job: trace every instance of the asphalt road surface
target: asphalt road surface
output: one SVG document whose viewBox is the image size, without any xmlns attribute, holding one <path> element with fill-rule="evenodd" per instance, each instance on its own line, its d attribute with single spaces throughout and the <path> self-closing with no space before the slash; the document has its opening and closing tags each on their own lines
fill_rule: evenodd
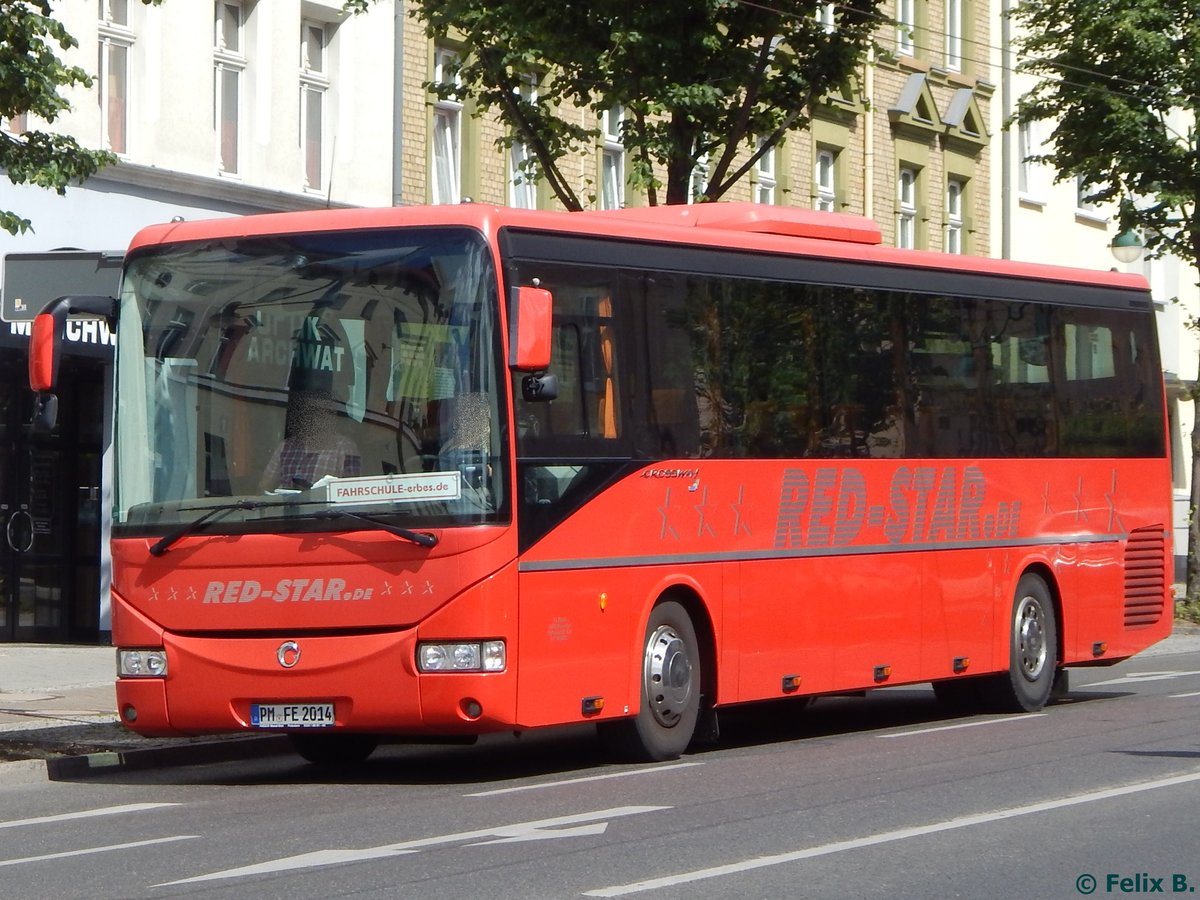
<svg viewBox="0 0 1200 900">
<path fill-rule="evenodd" d="M 489 738 L 472 747 L 399 746 L 382 748 L 361 768 L 330 774 L 290 757 L 93 776 L 84 781 L 0 786 L 0 898 L 429 898 L 562 898 L 575 897 L 714 898 L 1033 898 L 1186 896 L 1200 883 L 1200 639 L 1174 644 L 1182 652 L 1148 654 L 1111 669 L 1075 670 L 1068 698 L 1036 715 L 947 717 L 927 687 L 885 689 L 863 698 L 824 698 L 806 710 L 795 704 L 767 704 L 723 715 L 721 742 L 673 763 L 646 766 L 612 765 L 599 752 L 588 729 Z"/>
</svg>

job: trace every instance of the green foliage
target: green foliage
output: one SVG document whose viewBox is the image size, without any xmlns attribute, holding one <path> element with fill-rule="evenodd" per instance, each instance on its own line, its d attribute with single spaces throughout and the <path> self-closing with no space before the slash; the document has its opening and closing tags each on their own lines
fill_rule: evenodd
<svg viewBox="0 0 1200 900">
<path fill-rule="evenodd" d="M 727 0 L 663 0 L 647 4 L 610 0 L 533 5 L 509 0 L 415 0 L 411 13 L 425 22 L 429 36 L 462 49 L 461 68 L 430 88 L 440 95 L 474 99 L 477 109 L 495 112 L 510 131 L 502 146 L 521 140 L 536 158 L 536 170 L 568 209 L 582 208 L 582 198 L 557 169 L 561 160 L 599 141 L 599 115 L 617 105 L 625 108 L 622 135 L 630 181 L 646 191 L 652 205 L 664 189 L 667 204 L 688 201 L 691 175 L 699 159 L 708 159 L 708 186 L 700 200 L 716 200 L 749 171 L 758 156 L 778 143 L 788 130 L 805 126 L 816 101 L 848 81 L 870 45 L 882 0 L 846 0 L 835 7 L 836 27 L 828 31 L 816 15 L 826 4 L 808 0 L 779 0 L 768 5 Z M 520 95 L 521 79 L 537 78 L 536 98 Z M 739 150 L 757 147 L 759 138 L 766 139 L 751 159 L 738 159 Z"/>
<path fill-rule="evenodd" d="M 1027 0 L 1018 6 L 1014 15 L 1029 31 L 1019 46 L 1024 58 L 1020 69 L 1043 77 L 1036 88 L 1020 100 L 1016 117 L 1020 121 L 1053 120 L 1053 147 L 1038 160 L 1054 165 L 1062 179 L 1082 176 L 1095 187 L 1094 200 L 1121 202 L 1120 227 L 1140 229 L 1150 254 L 1171 253 L 1194 264 L 1200 257 L 1200 220 L 1197 216 L 1197 198 L 1200 193 L 1200 154 L 1196 145 L 1195 122 L 1200 81 L 1200 7 L 1192 0 Z"/>
<path fill-rule="evenodd" d="M 1176 619 L 1196 624 L 1200 624 L 1200 600 L 1186 600 L 1176 604 L 1175 613 Z"/>
<path fill-rule="evenodd" d="M 50 0 L 5 0 L 0 6 L 0 115 L 9 120 L 27 112 L 47 122 L 53 122 L 69 105 L 59 92 L 64 87 L 91 85 L 91 79 L 82 68 L 64 65 L 57 53 L 76 47 L 77 43 L 59 22 L 51 18 Z M 27 183 L 54 189 L 61 195 L 72 181 L 81 182 L 104 165 L 116 161 L 112 154 L 84 149 L 70 137 L 37 131 L 29 131 L 22 134 L 0 134 L 0 165 L 14 184 Z M 29 231 L 32 223 L 12 211 L 0 210 L 0 227 L 13 234 Z"/>
</svg>

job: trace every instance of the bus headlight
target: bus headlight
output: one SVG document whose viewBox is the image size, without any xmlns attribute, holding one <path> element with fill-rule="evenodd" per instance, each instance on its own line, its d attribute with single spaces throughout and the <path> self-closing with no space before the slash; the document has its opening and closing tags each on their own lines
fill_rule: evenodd
<svg viewBox="0 0 1200 900">
<path fill-rule="evenodd" d="M 144 678 L 148 677 L 161 678 L 167 676 L 168 662 L 165 649 L 159 648 L 145 648 L 141 649 L 117 649 L 117 668 L 119 677 L 133 677 Z"/>
<path fill-rule="evenodd" d="M 506 669 L 506 650 L 504 641 L 464 641 L 457 642 L 419 643 L 417 649 L 417 664 L 419 672 L 500 672 Z"/>
</svg>

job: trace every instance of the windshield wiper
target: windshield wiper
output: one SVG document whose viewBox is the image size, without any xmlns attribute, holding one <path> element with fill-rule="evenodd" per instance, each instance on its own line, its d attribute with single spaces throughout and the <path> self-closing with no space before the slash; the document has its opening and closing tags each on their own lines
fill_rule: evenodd
<svg viewBox="0 0 1200 900">
<path fill-rule="evenodd" d="M 211 507 L 202 515 L 193 520 L 182 524 L 166 534 L 150 547 L 149 552 L 154 558 L 164 554 L 180 539 L 197 531 L 207 522 L 220 515 L 236 510 L 255 510 L 273 507 L 292 506 L 296 505 L 295 501 L 276 501 L 243 500 L 232 503 L 224 504 Z"/>
<path fill-rule="evenodd" d="M 431 548 L 437 545 L 439 539 L 434 535 L 429 533 L 416 531 L 389 523 L 381 519 L 359 513 L 341 510 L 325 510 L 309 514 L 311 518 L 327 520 L 341 518 L 350 518 L 364 522 L 425 548 Z"/>
</svg>

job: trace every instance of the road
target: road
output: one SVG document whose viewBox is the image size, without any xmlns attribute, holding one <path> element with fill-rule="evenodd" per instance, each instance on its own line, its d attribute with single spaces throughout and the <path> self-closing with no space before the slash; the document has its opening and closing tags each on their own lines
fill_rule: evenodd
<svg viewBox="0 0 1200 900">
<path fill-rule="evenodd" d="M 489 898 L 642 897 L 646 898 L 911 897 L 1063 898 L 1190 894 L 1200 885 L 1196 810 L 1200 807 L 1200 639 L 1181 652 L 1149 654 L 1111 669 L 1075 670 L 1069 698 L 1036 715 L 946 717 L 927 687 L 886 689 L 863 698 L 823 698 L 807 710 L 775 704 L 724 715 L 721 743 L 673 763 L 626 767 L 605 762 L 586 730 L 491 738 L 471 747 L 386 747 L 355 771 L 332 776 L 289 757 L 107 775 L 69 783 L 0 786 L 0 898 L 169 898 L 485 897 Z"/>
</svg>

